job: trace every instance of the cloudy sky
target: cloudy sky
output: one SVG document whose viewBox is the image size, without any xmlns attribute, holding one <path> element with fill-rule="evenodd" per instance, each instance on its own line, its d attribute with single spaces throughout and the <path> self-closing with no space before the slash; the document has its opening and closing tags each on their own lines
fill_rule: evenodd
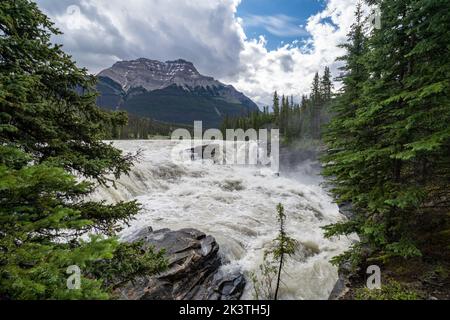
<svg viewBox="0 0 450 320">
<path fill-rule="evenodd" d="M 331 66 L 332 72 L 337 75 L 335 59 L 343 53 L 336 45 L 345 41 L 349 28 L 352 23 L 357 0 L 125 0 L 37 0 L 38 5 L 55 23 L 64 34 L 55 38 L 55 42 L 64 44 L 64 49 L 71 54 L 80 66 L 86 67 L 94 74 L 120 60 L 129 60 L 142 57 L 164 61 L 182 58 L 193 62 L 201 73 L 233 85 L 260 105 L 269 104 L 274 90 L 297 97 L 308 92 L 314 73 L 327 65 Z"/>
</svg>

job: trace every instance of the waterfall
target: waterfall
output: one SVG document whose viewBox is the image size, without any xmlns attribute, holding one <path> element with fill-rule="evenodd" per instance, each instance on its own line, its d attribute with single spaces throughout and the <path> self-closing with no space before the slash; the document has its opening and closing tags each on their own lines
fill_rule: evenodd
<svg viewBox="0 0 450 320">
<path fill-rule="evenodd" d="M 346 250 L 353 239 L 343 237 L 334 239 L 325 239 L 321 227 L 344 219 L 325 191 L 321 188 L 316 179 L 298 174 L 285 173 L 278 176 L 267 167 L 236 165 L 223 165 L 212 159 L 201 159 L 185 162 L 174 159 L 174 154 L 178 154 L 181 158 L 188 158 L 189 147 L 186 142 L 162 141 L 115 141 L 115 146 L 125 152 L 134 153 L 141 149 L 141 156 L 128 176 L 123 176 L 117 183 L 117 189 L 101 187 L 93 194 L 94 199 L 112 202 L 135 199 L 142 204 L 142 210 L 130 226 L 124 229 L 121 236 L 128 236 L 147 226 L 151 226 L 155 229 L 168 228 L 175 230 L 183 228 L 195 228 L 215 237 L 220 246 L 220 252 L 226 262 L 224 269 L 239 269 L 247 275 L 258 270 L 263 258 L 263 253 L 277 234 L 276 206 L 279 202 L 284 205 L 287 217 L 287 232 L 300 243 L 298 250 L 286 265 L 286 272 L 279 296 L 283 299 L 326 299 L 331 291 L 338 277 L 336 268 L 328 262 L 332 257 Z M 252 284 L 249 280 L 243 298 L 252 299 Z M 251 145 L 249 149 L 253 151 L 256 147 Z M 177 147 L 178 152 L 172 151 Z"/>
</svg>

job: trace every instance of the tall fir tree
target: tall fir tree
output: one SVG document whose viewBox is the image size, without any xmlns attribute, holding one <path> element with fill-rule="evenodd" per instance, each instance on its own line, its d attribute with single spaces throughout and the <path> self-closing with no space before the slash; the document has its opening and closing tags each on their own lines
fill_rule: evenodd
<svg viewBox="0 0 450 320">
<path fill-rule="evenodd" d="M 312 100 L 313 104 L 317 105 L 320 103 L 321 99 L 320 79 L 319 73 L 317 71 L 315 74 L 311 88 L 311 94 L 310 99 Z"/>
<path fill-rule="evenodd" d="M 324 73 L 320 81 L 320 86 L 321 96 L 324 101 L 327 102 L 331 100 L 332 92 L 332 86 L 333 88 L 330 69 L 327 65 L 324 70 Z"/>
<path fill-rule="evenodd" d="M 450 168 L 450 131 L 448 125 L 450 118 L 449 80 L 450 66 L 448 59 L 450 34 L 446 26 L 450 25 L 450 3 L 446 1 L 403 1 L 386 0 L 382 1 L 369 1 L 369 4 L 378 4 L 381 12 L 381 27 L 373 29 L 367 47 L 360 27 L 354 26 L 344 59 L 347 63 L 343 97 L 336 111 L 337 116 L 332 125 L 328 140 L 331 150 L 325 160 L 327 164 L 326 175 L 333 176 L 334 192 L 339 202 L 351 202 L 357 215 L 349 222 L 329 227 L 326 235 L 359 233 L 362 241 L 347 255 L 359 260 L 362 255 L 361 246 L 369 247 L 372 259 L 386 259 L 392 256 L 408 258 L 421 255 L 426 242 L 448 232 L 449 226 L 447 213 L 450 206 L 449 188 Z M 343 133 L 347 129 L 351 131 Z"/>
<path fill-rule="evenodd" d="M 301 103 L 300 105 L 302 109 L 306 109 L 307 105 L 308 99 L 306 95 L 302 95 Z"/>
<path fill-rule="evenodd" d="M 114 205 L 85 200 L 96 185 L 81 179 L 88 178 L 103 185 L 130 171 L 133 159 L 100 139 L 105 136 L 108 125 L 120 126 L 126 123 L 125 115 L 101 111 L 96 105 L 96 94 L 93 90 L 95 78 L 76 66 L 69 56 L 62 51 L 60 46 L 51 44 L 50 38 L 58 32 L 46 16 L 38 9 L 37 5 L 27 0 L 5 0 L 0 2 L 0 243 L 0 299 L 92 299 L 109 298 L 108 279 L 127 279 L 141 272 L 152 273 L 164 267 L 165 262 L 161 254 L 141 254 L 137 245 L 119 244 L 114 236 L 120 229 L 119 224 L 127 224 L 140 209 L 136 202 L 124 202 Z M 66 268 L 75 264 L 82 270 L 80 290 L 68 290 Z M 95 277 L 96 272 L 108 264 L 116 266 Z M 86 237 L 90 232 L 96 236 Z"/>
<path fill-rule="evenodd" d="M 320 84 L 320 77 L 318 72 L 316 72 L 312 85 L 311 90 L 311 94 L 310 98 L 311 102 L 311 135 L 313 139 L 320 139 L 320 133 L 321 129 L 320 122 L 320 117 L 322 106 L 322 100 Z"/>
<path fill-rule="evenodd" d="M 288 98 L 283 94 L 282 96 L 281 103 L 280 118 L 279 125 L 281 133 L 285 136 L 286 134 L 287 126 L 287 122 L 288 102 Z"/>
<path fill-rule="evenodd" d="M 277 122 L 280 115 L 280 102 L 277 91 L 274 92 L 273 101 L 273 110 L 276 123 Z"/>
</svg>

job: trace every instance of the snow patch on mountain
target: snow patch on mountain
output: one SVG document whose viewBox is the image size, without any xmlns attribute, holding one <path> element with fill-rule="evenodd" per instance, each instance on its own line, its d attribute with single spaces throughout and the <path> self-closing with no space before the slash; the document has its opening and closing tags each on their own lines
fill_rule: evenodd
<svg viewBox="0 0 450 320">
<path fill-rule="evenodd" d="M 192 63 L 181 59 L 173 61 L 162 62 L 143 58 L 130 61 L 122 61 L 115 63 L 112 67 L 100 72 L 97 76 L 107 77 L 120 84 L 125 92 L 133 88 L 141 87 L 149 91 L 163 89 L 172 85 L 176 85 L 182 87 L 187 90 L 200 87 L 205 88 L 221 87 L 226 85 L 210 77 L 204 76 L 200 74 Z"/>
</svg>

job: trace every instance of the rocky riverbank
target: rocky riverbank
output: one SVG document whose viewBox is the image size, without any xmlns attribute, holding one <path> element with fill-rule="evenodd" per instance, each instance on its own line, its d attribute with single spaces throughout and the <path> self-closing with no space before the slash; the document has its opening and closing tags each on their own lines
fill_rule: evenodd
<svg viewBox="0 0 450 320">
<path fill-rule="evenodd" d="M 430 243 L 428 246 L 423 248 L 423 257 L 419 257 L 410 259 L 392 258 L 385 262 L 377 261 L 369 264 L 376 264 L 381 270 L 381 290 L 369 290 L 366 286 L 366 280 L 368 276 L 366 272 L 369 262 L 354 269 L 349 261 L 340 264 L 338 271 L 339 277 L 329 297 L 329 300 L 367 300 L 365 299 L 376 300 L 446 300 L 450 299 L 450 257 L 446 252 L 442 252 L 443 245 L 438 243 Z M 348 203 L 340 206 L 340 213 L 350 219 L 354 214 L 351 204 Z M 370 251 L 367 247 L 367 257 L 370 257 Z"/>
<path fill-rule="evenodd" d="M 246 283 L 244 276 L 240 273 L 226 273 L 221 270 L 223 261 L 218 253 L 219 246 L 214 238 L 194 229 L 184 229 L 177 231 L 166 229 L 154 231 L 150 228 L 146 228 L 125 240 L 129 242 L 140 241 L 144 243 L 144 250 L 151 246 L 158 250 L 165 249 L 169 265 L 168 270 L 158 275 L 139 277 L 120 286 L 115 292 L 119 299 L 130 300 L 236 300 L 241 297 Z"/>
</svg>

